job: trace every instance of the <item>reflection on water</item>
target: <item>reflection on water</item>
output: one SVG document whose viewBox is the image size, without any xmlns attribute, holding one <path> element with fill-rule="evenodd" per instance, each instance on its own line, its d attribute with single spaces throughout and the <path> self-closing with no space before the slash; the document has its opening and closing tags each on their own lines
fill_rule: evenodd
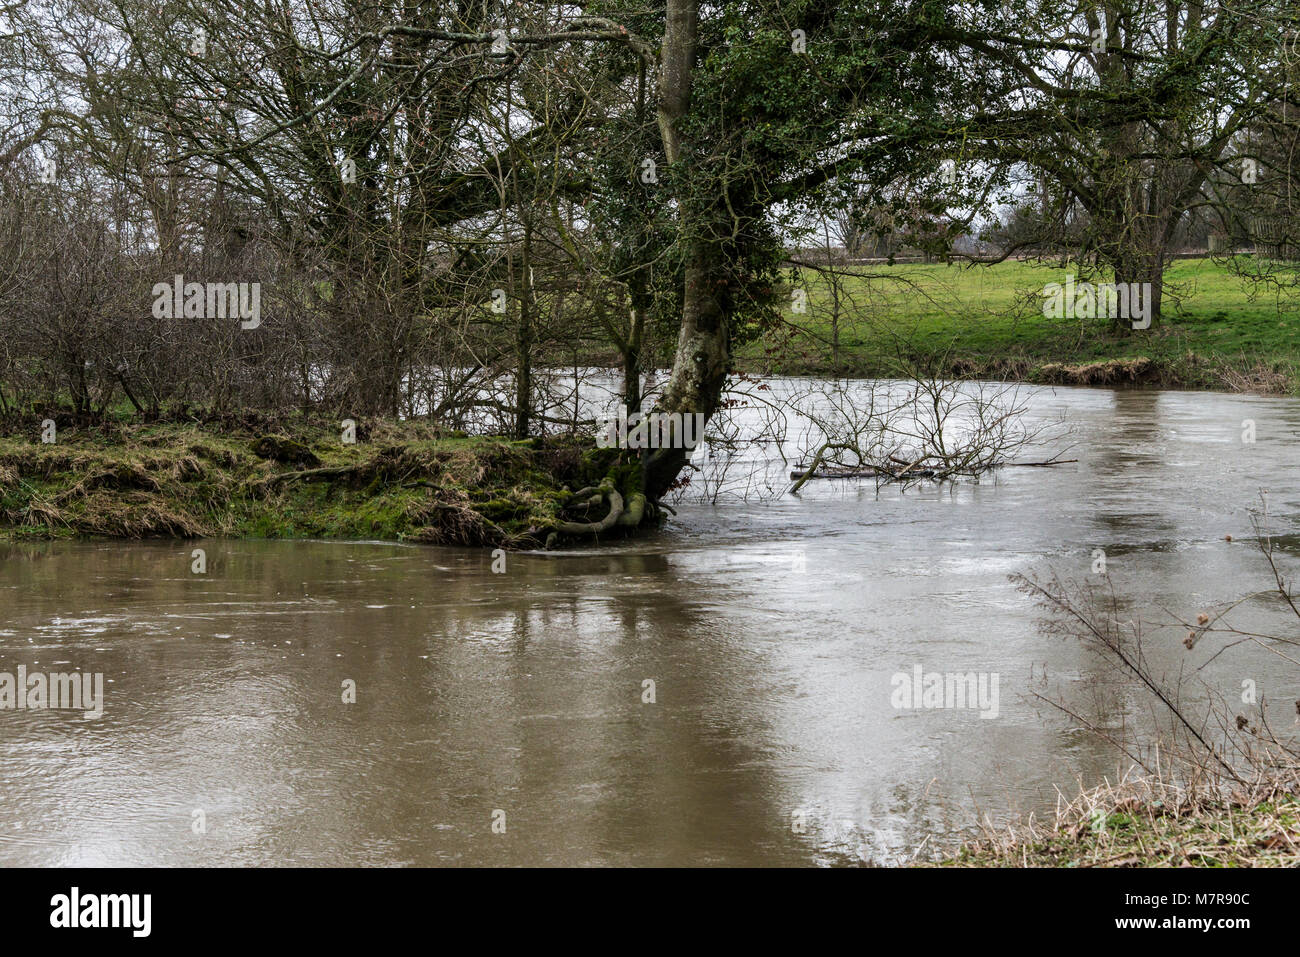
<svg viewBox="0 0 1300 957">
<path fill-rule="evenodd" d="M 1196 394 L 1053 389 L 1034 398 L 1034 415 L 1069 418 L 1079 465 L 1007 471 L 983 483 L 901 491 L 823 482 L 771 504 L 688 505 L 663 533 L 607 548 L 509 556 L 506 574 L 493 574 L 488 553 L 375 543 L 207 542 L 208 574 L 190 574 L 190 543 L 65 543 L 0 548 L 0 667 L 104 672 L 108 699 L 101 719 L 62 712 L 0 712 L 0 864 L 810 864 L 860 860 L 895 864 L 949 845 L 980 819 L 1051 810 L 1056 792 L 1117 772 L 1116 754 L 1031 693 L 1063 694 L 1090 719 L 1115 727 L 1141 720 L 1147 704 L 1074 642 L 1042 631 L 1039 612 L 1006 578 L 1016 572 L 1087 577 L 1094 548 L 1105 548 L 1115 586 L 1129 607 L 1156 614 L 1156 602 L 1184 614 L 1267 585 L 1245 511 L 1267 487 L 1273 526 L 1286 536 L 1300 531 L 1294 455 L 1300 402 Z M 890 676 L 920 666 L 929 671 L 999 673 L 1000 716 L 988 721 L 969 710 L 895 710 Z M 1249 676 L 1284 710 L 1300 693 L 1264 653 L 1220 658 L 1207 674 L 1228 695 Z M 1172 635 L 1147 650 L 1169 670 L 1206 659 L 1217 647 L 1187 653 Z M 1265 627 L 1277 610 L 1262 602 L 1243 612 Z M 1242 418 L 1257 421 L 1257 444 L 1240 443 Z M 357 703 L 342 703 L 344 681 L 356 681 Z M 493 811 L 505 811 L 505 834 L 492 832 Z M 202 810 L 207 833 L 194 834 L 194 811 Z"/>
</svg>

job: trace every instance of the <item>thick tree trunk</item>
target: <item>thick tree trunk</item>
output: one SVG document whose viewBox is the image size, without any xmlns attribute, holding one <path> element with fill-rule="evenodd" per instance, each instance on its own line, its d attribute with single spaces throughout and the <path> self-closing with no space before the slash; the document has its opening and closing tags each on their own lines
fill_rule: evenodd
<svg viewBox="0 0 1300 957">
<path fill-rule="evenodd" d="M 686 270 L 682 321 L 672 371 L 659 406 L 668 413 L 702 414 L 707 420 L 717 409 L 730 366 L 730 344 L 723 273 L 717 244 L 701 241 L 693 251 Z M 657 500 L 667 491 L 689 459 L 690 451 L 674 440 L 667 448 L 659 448 L 645 459 L 643 489 L 649 500 Z"/>
<path fill-rule="evenodd" d="M 717 409 L 730 364 L 726 257 L 718 236 L 728 235 L 725 230 L 712 230 L 711 211 L 688 203 L 682 208 L 683 228 L 695 237 L 688 252 L 685 270 L 681 324 L 673 367 L 658 408 L 666 412 L 710 416 Z M 678 125 L 689 109 L 697 46 L 698 0 L 667 0 L 666 26 L 662 50 L 658 120 L 666 156 L 670 164 L 682 158 L 683 146 Z M 691 455 L 678 440 L 667 443 L 670 447 L 657 449 L 643 459 L 642 490 L 652 502 L 660 498 L 671 486 Z"/>
<path fill-rule="evenodd" d="M 1163 255 L 1159 254 L 1136 253 L 1121 259 L 1113 264 L 1115 283 L 1127 287 L 1134 292 L 1129 299 L 1129 316 L 1117 315 L 1112 324 L 1117 331 L 1130 331 L 1135 328 L 1145 328 L 1138 320 L 1139 315 L 1148 317 L 1152 328 L 1159 323 L 1161 310 L 1163 279 Z"/>
<path fill-rule="evenodd" d="M 686 114 L 689 108 L 697 46 L 698 8 L 696 0 L 668 0 L 666 7 L 665 33 L 661 50 L 661 63 L 659 89 L 658 125 L 669 164 L 677 162 L 680 156 L 681 142 L 677 124 Z"/>
</svg>

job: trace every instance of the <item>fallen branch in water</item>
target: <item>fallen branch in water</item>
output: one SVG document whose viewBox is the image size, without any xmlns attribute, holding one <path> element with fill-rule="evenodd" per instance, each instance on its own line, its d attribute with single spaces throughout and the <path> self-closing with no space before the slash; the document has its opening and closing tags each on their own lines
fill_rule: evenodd
<svg viewBox="0 0 1300 957">
<path fill-rule="evenodd" d="M 817 442 L 805 446 L 791 475 L 793 495 L 810 479 L 870 478 L 883 483 L 907 483 L 976 477 L 1006 465 L 1046 467 L 1067 462 L 1058 457 L 1039 462 L 1011 462 L 1012 456 L 1055 435 L 1049 425 L 1026 425 L 1022 419 L 1027 405 L 1014 386 L 921 378 L 903 387 L 901 396 L 897 388 L 875 388 L 862 392 L 833 387 L 813 390 L 800 412 L 808 419 L 807 436 Z"/>
<path fill-rule="evenodd" d="M 911 472 L 905 475 L 901 472 L 873 466 L 863 466 L 859 467 L 847 467 L 843 470 L 827 470 L 812 472 L 796 468 L 789 476 L 791 480 L 801 480 L 790 492 L 795 492 L 808 479 L 829 479 L 883 477 L 890 481 L 902 478 L 919 478 L 934 477 L 937 473 L 932 470 L 923 470 Z"/>
<path fill-rule="evenodd" d="M 892 482 L 906 478 L 929 478 L 941 475 L 951 475 L 951 471 L 941 471 L 933 469 L 909 470 L 914 463 L 909 464 L 890 455 L 891 460 L 909 465 L 901 470 L 893 470 L 878 466 L 870 466 L 846 467 L 842 470 L 831 470 L 813 471 L 799 464 L 789 475 L 790 480 L 801 480 L 790 491 L 797 491 L 804 481 L 812 479 L 878 478 L 883 477 Z M 1079 459 L 1056 459 L 1038 462 L 1018 462 L 996 463 L 986 467 L 990 469 L 1005 467 L 1048 467 L 1063 464 L 1077 463 Z"/>
</svg>

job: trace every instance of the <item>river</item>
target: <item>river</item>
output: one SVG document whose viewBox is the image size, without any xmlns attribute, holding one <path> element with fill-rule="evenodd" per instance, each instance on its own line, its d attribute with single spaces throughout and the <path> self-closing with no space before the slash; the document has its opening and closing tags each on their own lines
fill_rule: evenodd
<svg viewBox="0 0 1300 957">
<path fill-rule="evenodd" d="M 1069 465 L 1005 469 L 982 481 L 903 488 L 814 480 L 798 497 L 687 499 L 661 533 L 604 547 L 508 556 L 500 574 L 488 552 L 373 542 L 103 542 L 0 545 L 0 670 L 103 672 L 107 683 L 102 717 L 63 711 L 0 711 L 0 865 L 706 865 L 902 864 L 950 848 L 984 819 L 998 825 L 1022 813 L 1050 817 L 1058 796 L 1124 771 L 1118 752 L 1035 694 L 1064 701 L 1082 717 L 1111 729 L 1147 727 L 1151 705 L 1101 657 L 1043 626 L 1044 613 L 1008 579 L 1014 573 L 1094 581 L 1097 548 L 1122 606 L 1145 618 L 1196 612 L 1270 586 L 1247 513 L 1268 489 L 1268 513 L 1284 562 L 1297 554 L 1300 400 L 1200 393 L 1056 388 L 1033 391 L 1030 416 L 1069 425 Z M 1276 705 L 1275 726 L 1290 728 L 1300 673 L 1258 646 L 1220 655 L 1201 675 L 1234 701 L 1246 679 Z M 936 671 L 998 675 L 997 717 L 969 708 L 896 708 L 894 675 Z M 1181 647 L 1182 631 L 1152 630 L 1146 654 L 1169 674 L 1203 665 L 1223 643 Z M 1241 623 L 1295 636 L 1277 601 L 1259 597 L 1237 611 Z M 207 573 L 191 573 L 192 549 L 205 549 Z M 1245 419 L 1254 421 L 1256 441 L 1241 441 Z M 356 682 L 356 703 L 343 702 L 347 681 Z"/>
</svg>

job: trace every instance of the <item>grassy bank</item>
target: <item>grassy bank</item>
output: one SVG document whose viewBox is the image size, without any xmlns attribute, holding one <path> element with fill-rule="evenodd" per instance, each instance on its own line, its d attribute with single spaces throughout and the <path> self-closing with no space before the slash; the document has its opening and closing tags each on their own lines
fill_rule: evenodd
<svg viewBox="0 0 1300 957">
<path fill-rule="evenodd" d="M 805 269 L 799 283 L 809 293 L 806 313 L 787 311 L 788 325 L 747 346 L 738 354 L 743 368 L 754 373 L 833 374 L 870 377 L 897 375 L 901 364 L 918 363 L 935 373 L 1068 384 L 1125 384 L 1283 393 L 1300 391 L 1300 314 L 1284 301 L 1233 276 L 1225 265 L 1203 259 L 1177 261 L 1168 269 L 1163 321 L 1149 329 L 1116 334 L 1108 319 L 1053 319 L 1043 316 L 1043 287 L 1063 280 L 1068 270 L 1027 262 L 1007 262 L 985 268 L 937 264 L 863 267 L 871 277 L 841 277 L 836 281 Z"/>
<path fill-rule="evenodd" d="M 100 536 L 120 538 L 221 536 L 226 537 L 380 539 L 466 545 L 543 543 L 557 525 L 571 485 L 575 489 L 603 473 L 602 462 L 571 440 L 513 442 L 503 438 L 444 435 L 424 423 L 359 425 L 358 443 L 345 445 L 334 427 L 299 424 L 270 431 L 227 424 L 112 425 L 90 429 L 60 428 L 56 444 L 41 444 L 36 435 L 0 435 L 0 538 L 19 539 Z"/>
<path fill-rule="evenodd" d="M 1082 793 L 1078 799 L 1061 809 L 1051 826 L 1024 825 L 971 843 L 940 865 L 956 867 L 1186 867 L 1300 867 L 1300 798 L 1294 781 L 1230 797 L 1216 793 L 1189 794 L 1143 781 L 1117 788 L 1107 786 Z"/>
</svg>

